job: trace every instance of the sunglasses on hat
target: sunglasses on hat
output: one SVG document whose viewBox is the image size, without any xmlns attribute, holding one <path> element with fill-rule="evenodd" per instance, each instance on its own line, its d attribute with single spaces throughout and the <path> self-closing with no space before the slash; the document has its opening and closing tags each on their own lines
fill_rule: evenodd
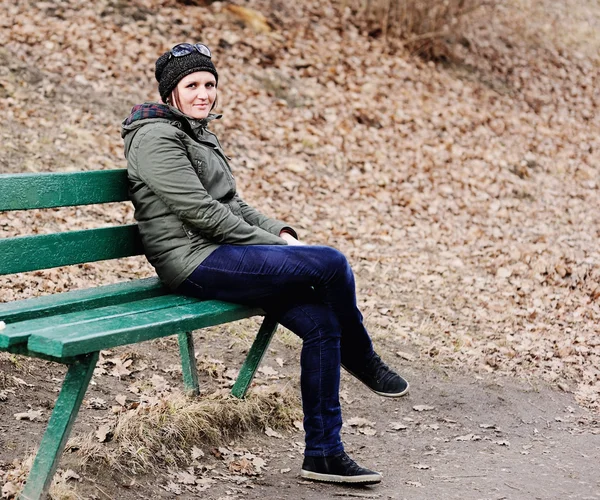
<svg viewBox="0 0 600 500">
<path fill-rule="evenodd" d="M 170 51 L 169 59 L 171 56 L 176 57 L 182 57 L 190 54 L 196 51 L 205 56 L 211 59 L 211 53 L 210 49 L 206 45 L 199 43 L 195 44 L 185 43 L 175 45 Z"/>
</svg>

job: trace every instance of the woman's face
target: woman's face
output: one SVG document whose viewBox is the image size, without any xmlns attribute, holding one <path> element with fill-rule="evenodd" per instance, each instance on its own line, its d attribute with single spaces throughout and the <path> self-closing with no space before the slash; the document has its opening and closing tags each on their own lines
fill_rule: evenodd
<svg viewBox="0 0 600 500">
<path fill-rule="evenodd" d="M 204 71 L 200 71 L 191 74 L 185 77 L 178 83 L 173 96 L 176 105 L 180 111 L 189 116 L 196 119 L 203 119 L 207 117 L 211 110 L 217 94 L 216 79 L 212 73 Z"/>
</svg>

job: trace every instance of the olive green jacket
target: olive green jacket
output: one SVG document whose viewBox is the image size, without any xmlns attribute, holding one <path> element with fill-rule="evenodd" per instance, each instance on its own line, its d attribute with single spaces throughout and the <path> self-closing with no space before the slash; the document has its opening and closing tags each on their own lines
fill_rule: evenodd
<svg viewBox="0 0 600 500">
<path fill-rule="evenodd" d="M 206 257 L 223 244 L 248 245 L 285 245 L 286 241 L 278 236 L 284 228 L 295 236 L 295 231 L 284 223 L 265 216 L 244 202 L 236 192 L 236 184 L 226 157 L 215 134 L 207 130 L 208 122 L 221 116 L 211 115 L 205 120 L 197 121 L 166 105 L 154 103 L 146 103 L 134 107 L 131 114 L 122 124 L 122 134 L 125 144 L 130 193 L 146 256 L 163 282 L 172 289 L 176 289 Z"/>
</svg>

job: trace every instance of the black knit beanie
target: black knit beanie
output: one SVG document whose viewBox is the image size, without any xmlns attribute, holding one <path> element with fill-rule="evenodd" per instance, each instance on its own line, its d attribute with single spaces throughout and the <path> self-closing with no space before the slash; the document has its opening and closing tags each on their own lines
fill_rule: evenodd
<svg viewBox="0 0 600 500">
<path fill-rule="evenodd" d="M 218 85 L 218 74 L 212 60 L 208 57 L 195 50 L 189 54 L 179 57 L 172 56 L 169 51 L 161 55 L 157 60 L 155 64 L 155 77 L 159 84 L 158 88 L 162 101 L 166 103 L 166 101 L 181 79 L 192 73 L 199 71 L 206 71 L 213 74 Z"/>
</svg>

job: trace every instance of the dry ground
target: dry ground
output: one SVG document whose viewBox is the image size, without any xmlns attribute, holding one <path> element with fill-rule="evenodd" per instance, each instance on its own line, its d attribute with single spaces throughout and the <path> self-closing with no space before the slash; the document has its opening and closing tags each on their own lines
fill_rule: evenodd
<svg viewBox="0 0 600 500">
<path fill-rule="evenodd" d="M 157 495 L 214 498 L 342 497 L 405 498 L 597 498 L 598 412 L 600 389 L 600 256 L 598 251 L 600 6 L 593 0 L 511 0 L 476 13 L 464 37 L 451 44 L 453 58 L 428 63 L 381 39 L 368 38 L 325 4 L 255 0 L 243 4 L 265 14 L 270 24 L 252 28 L 218 2 L 209 7 L 177 4 L 168 0 L 31 2 L 2 0 L 0 6 L 0 108 L 2 112 L 0 172 L 123 168 L 119 124 L 134 103 L 157 98 L 151 65 L 159 53 L 180 40 L 201 40 L 213 47 L 220 76 L 220 121 L 215 127 L 230 155 L 243 197 L 264 211 L 291 223 L 308 243 L 331 244 L 346 252 L 356 271 L 360 305 L 378 348 L 409 375 L 414 389 L 408 399 L 382 402 L 345 378 L 345 416 L 367 419 L 347 428 L 348 447 L 367 465 L 377 466 L 387 475 L 383 486 L 363 491 L 315 488 L 297 480 L 301 434 L 288 429 L 244 436 L 215 448 L 198 444 L 205 454 L 191 459 L 193 449 L 183 450 L 193 471 L 165 466 L 152 476 L 116 473 L 114 468 L 91 463 L 81 470 L 82 454 L 64 456 L 67 484 L 86 498 L 153 498 Z M 60 368 L 0 354 L 0 478 L 7 494 L 19 481 L 22 461 L 33 451 L 62 375 Z M 102 425 L 114 425 L 118 414 L 137 402 L 150 403 L 170 398 L 177 383 L 176 360 L 155 355 L 162 346 L 151 344 L 107 353 L 106 374 L 98 373 L 75 431 L 79 437 L 88 433 L 108 451 L 116 442 L 100 443 L 95 435 Z M 143 258 L 1 278 L 1 301 L 152 274 Z M 131 220 L 131 207 L 111 207 L 5 214 L 0 222 L 2 236 Z M 255 325 L 243 323 L 238 327 L 206 333 L 199 345 L 199 360 L 210 389 L 228 386 L 225 366 L 235 371 Z M 267 387 L 281 382 L 297 397 L 298 343 L 282 331 L 268 362 L 275 372 L 260 375 Z M 13 415 L 31 410 L 41 421 L 16 421 Z M 136 394 L 128 389 L 133 383 L 143 386 Z M 207 351 L 215 362 L 201 361 Z"/>
</svg>

